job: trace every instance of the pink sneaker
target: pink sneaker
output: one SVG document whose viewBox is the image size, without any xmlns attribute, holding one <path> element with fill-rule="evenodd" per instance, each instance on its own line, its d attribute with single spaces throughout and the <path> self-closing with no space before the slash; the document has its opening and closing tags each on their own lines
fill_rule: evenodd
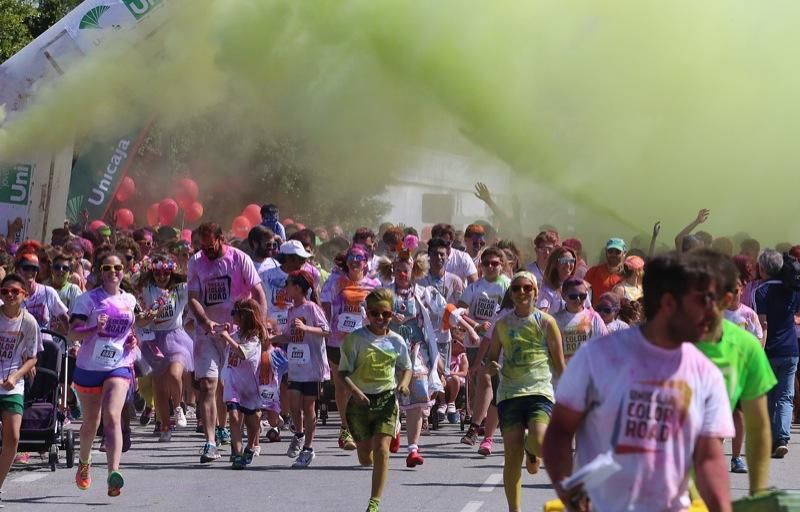
<svg viewBox="0 0 800 512">
<path fill-rule="evenodd" d="M 487 456 L 491 455 L 493 447 L 493 438 L 485 437 L 479 446 L 478 452 L 480 455 Z"/>
</svg>

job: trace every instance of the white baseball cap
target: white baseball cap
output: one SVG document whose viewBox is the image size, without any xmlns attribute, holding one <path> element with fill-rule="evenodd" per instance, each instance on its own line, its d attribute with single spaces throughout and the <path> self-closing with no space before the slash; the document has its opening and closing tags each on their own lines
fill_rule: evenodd
<svg viewBox="0 0 800 512">
<path fill-rule="evenodd" d="M 304 247 L 300 241 L 296 240 L 292 240 L 285 242 L 280 246 L 279 253 L 285 255 L 295 255 L 305 259 L 312 257 L 312 255 L 306 251 Z"/>
</svg>

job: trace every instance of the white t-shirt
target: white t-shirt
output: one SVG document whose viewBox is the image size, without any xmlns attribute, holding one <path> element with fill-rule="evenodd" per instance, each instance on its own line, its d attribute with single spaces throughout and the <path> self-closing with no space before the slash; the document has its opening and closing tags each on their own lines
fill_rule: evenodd
<svg viewBox="0 0 800 512">
<path fill-rule="evenodd" d="M 542 289 L 544 285 L 543 272 L 544 270 L 540 268 L 535 261 L 527 266 L 527 270 L 533 274 L 536 278 L 540 291 L 540 295 Z"/>
<path fill-rule="evenodd" d="M 601 486 L 587 492 L 595 509 L 605 511 L 634 510 L 644 512 L 685 511 L 690 504 L 687 491 L 689 474 L 697 441 L 701 437 L 727 438 L 734 435 L 731 409 L 722 375 L 717 367 L 692 344 L 686 343 L 672 350 L 657 347 L 644 338 L 639 327 L 618 332 L 584 345 L 569 362 L 556 391 L 556 403 L 586 415 L 577 433 L 577 467 L 583 466 L 600 454 L 612 450 L 615 461 L 623 467 Z"/>
<path fill-rule="evenodd" d="M 619 319 L 616 319 L 606 325 L 608 332 L 611 333 L 630 328 L 630 326 L 625 322 Z"/>
<path fill-rule="evenodd" d="M 36 320 L 40 328 L 51 328 L 51 318 L 67 314 L 68 310 L 67 306 L 62 302 L 56 290 L 49 286 L 36 283 L 33 291 L 26 299 L 24 303 L 25 308 Z M 44 339 L 50 339 L 49 334 Z"/>
<path fill-rule="evenodd" d="M 445 263 L 445 271 L 453 273 L 466 282 L 468 277 L 472 275 L 477 275 L 477 269 L 475 264 L 469 254 L 460 250 L 452 248 L 449 256 Z"/>
<path fill-rule="evenodd" d="M 25 361 L 36 356 L 43 348 L 42 339 L 37 322 L 33 316 L 24 310 L 15 318 L 8 318 L 0 310 L 0 379 L 4 381 L 21 367 Z M 24 395 L 25 378 L 19 378 L 15 386 L 11 391 L 0 386 L 0 395 Z"/>
<path fill-rule="evenodd" d="M 477 321 L 494 321 L 499 311 L 502 300 L 510 284 L 510 280 L 505 275 L 501 275 L 495 282 L 490 282 L 483 278 L 469 284 L 461 297 L 460 302 L 466 304 L 469 310 L 470 316 Z"/>
<path fill-rule="evenodd" d="M 609 334 L 604 322 L 598 313 L 590 309 L 585 309 L 578 313 L 572 313 L 565 309 L 554 315 L 553 315 L 561 333 L 565 359 L 570 359 L 578 350 L 583 344 L 592 339 Z"/>
<path fill-rule="evenodd" d="M 730 310 L 724 310 L 724 317 L 728 320 L 751 333 L 761 341 L 764 337 L 763 329 L 757 315 L 757 314 L 753 309 L 741 303 L 738 309 L 732 311 Z"/>
<path fill-rule="evenodd" d="M 183 327 L 183 314 L 188 303 L 188 292 L 186 283 L 181 283 L 169 290 L 164 290 L 151 283 L 142 290 L 143 305 L 146 310 L 154 306 L 158 302 L 163 304 L 159 314 L 148 327 L 151 331 L 171 331 Z"/>
<path fill-rule="evenodd" d="M 270 257 L 271 258 L 267 258 L 261 262 L 256 262 L 253 258 L 253 263 L 255 267 L 257 272 L 259 275 L 268 270 L 279 266 L 280 264 L 275 259 Z"/>
<path fill-rule="evenodd" d="M 266 298 L 267 306 L 267 317 L 274 322 L 277 334 L 285 334 L 287 325 L 288 312 L 292 304 L 288 299 L 286 295 L 286 286 L 288 274 L 279 267 L 274 267 L 261 274 L 259 274 Z"/>
</svg>

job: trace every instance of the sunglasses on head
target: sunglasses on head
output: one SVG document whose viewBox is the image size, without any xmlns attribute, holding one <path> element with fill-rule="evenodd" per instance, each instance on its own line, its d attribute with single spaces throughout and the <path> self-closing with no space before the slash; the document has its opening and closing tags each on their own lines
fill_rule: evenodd
<svg viewBox="0 0 800 512">
<path fill-rule="evenodd" d="M 610 307 L 601 307 L 596 310 L 600 313 L 610 315 L 616 313 L 617 309 Z"/>
<path fill-rule="evenodd" d="M 588 294 L 586 293 L 569 293 L 571 294 L 567 294 L 568 299 L 575 301 L 576 300 L 584 301 L 588 298 Z"/>
<path fill-rule="evenodd" d="M 390 311 L 379 311 L 373 310 L 368 312 L 369 316 L 373 317 L 374 318 L 381 318 L 385 320 L 389 320 L 393 317 L 393 313 Z"/>
<path fill-rule="evenodd" d="M 489 260 L 491 261 L 486 261 L 482 262 L 482 265 L 486 267 L 492 267 L 492 268 L 501 266 L 501 262 L 496 260 Z"/>
<path fill-rule="evenodd" d="M 70 272 L 71 270 L 70 266 L 68 265 L 53 265 L 53 268 L 52 266 L 54 272 Z"/>
<path fill-rule="evenodd" d="M 25 272 L 39 272 L 40 268 L 39 266 L 27 264 L 24 264 L 20 266 L 21 270 Z"/>
<path fill-rule="evenodd" d="M 5 296 L 16 297 L 20 295 L 25 293 L 23 289 L 17 288 L 13 288 L 3 287 L 5 288 L 0 288 L 0 295 Z"/>
<path fill-rule="evenodd" d="M 511 285 L 510 288 L 513 293 L 518 293 L 522 291 L 526 293 L 530 293 L 534 290 L 534 286 L 529 284 L 527 285 Z"/>
<path fill-rule="evenodd" d="M 100 268 L 102 272 L 107 272 L 111 271 L 116 272 L 120 272 L 124 270 L 124 266 L 120 264 L 110 265 L 112 264 L 103 264 Z"/>
<path fill-rule="evenodd" d="M 165 261 L 161 260 L 163 261 L 158 261 L 152 264 L 152 269 L 159 271 L 171 271 L 175 269 L 175 263 L 170 261 Z"/>
<path fill-rule="evenodd" d="M 558 263 L 564 265 L 573 264 L 577 263 L 575 259 L 570 257 L 561 257 L 558 259 Z"/>
</svg>

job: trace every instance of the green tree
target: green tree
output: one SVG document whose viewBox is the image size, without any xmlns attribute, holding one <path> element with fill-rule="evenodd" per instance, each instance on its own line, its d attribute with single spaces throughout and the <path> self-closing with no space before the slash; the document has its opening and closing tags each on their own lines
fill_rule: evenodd
<svg viewBox="0 0 800 512">
<path fill-rule="evenodd" d="M 28 44 L 32 39 L 28 23 L 37 13 L 33 0 L 0 0 L 0 63 L 6 60 Z"/>
<path fill-rule="evenodd" d="M 79 5 L 84 0 L 38 0 L 37 4 L 36 15 L 30 18 L 28 23 L 32 38 L 36 38 L 69 13 L 73 9 Z"/>
</svg>

